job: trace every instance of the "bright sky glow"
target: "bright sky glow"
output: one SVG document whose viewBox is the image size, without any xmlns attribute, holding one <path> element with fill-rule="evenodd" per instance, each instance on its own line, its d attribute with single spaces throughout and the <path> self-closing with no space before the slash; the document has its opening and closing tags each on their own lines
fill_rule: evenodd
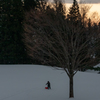
<svg viewBox="0 0 100 100">
<path fill-rule="evenodd" d="M 100 3 L 98 4 L 92 4 L 92 6 L 90 10 L 92 12 L 96 11 L 97 12 L 100 14 Z"/>
<path fill-rule="evenodd" d="M 91 6 L 90 11 L 90 15 L 89 13 L 90 17 L 93 12 L 97 12 L 99 16 L 100 14 L 100 3 L 95 4 L 97 3 L 94 4 L 84 4 L 88 6 L 89 5 Z M 69 7 L 73 4 L 69 3 L 66 3 L 68 8 Z"/>
<path fill-rule="evenodd" d="M 77 2 L 82 2 L 88 5 L 92 5 L 91 10 L 90 8 L 90 12 L 98 12 L 100 15 L 100 0 L 77 0 Z M 61 0 L 64 2 L 68 4 L 69 7 L 73 2 L 73 0 Z M 48 0 L 52 2 L 54 0 Z"/>
<path fill-rule="evenodd" d="M 87 3 L 100 3 L 100 0 L 77 0 L 77 2 L 81 2 L 80 1 Z M 61 0 L 64 1 L 66 3 L 72 3 L 74 1 L 72 0 Z M 50 0 L 48 1 L 52 1 L 54 0 Z"/>
</svg>

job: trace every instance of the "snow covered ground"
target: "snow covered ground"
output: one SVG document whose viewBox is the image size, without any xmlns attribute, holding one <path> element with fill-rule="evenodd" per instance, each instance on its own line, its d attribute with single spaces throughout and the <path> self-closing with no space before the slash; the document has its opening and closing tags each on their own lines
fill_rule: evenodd
<svg viewBox="0 0 100 100">
<path fill-rule="evenodd" d="M 78 72 L 74 77 L 74 94 L 75 98 L 71 99 L 69 99 L 69 79 L 66 73 L 62 70 L 57 70 L 51 67 L 36 65 L 0 65 L 0 100 L 100 100 L 100 74 L 94 73 L 82 72 Z M 46 90 L 45 87 L 47 85 L 45 85 L 48 80 L 51 82 L 51 90 Z"/>
<path fill-rule="evenodd" d="M 100 63 L 96 65 L 95 64 L 94 68 L 100 67 Z"/>
</svg>

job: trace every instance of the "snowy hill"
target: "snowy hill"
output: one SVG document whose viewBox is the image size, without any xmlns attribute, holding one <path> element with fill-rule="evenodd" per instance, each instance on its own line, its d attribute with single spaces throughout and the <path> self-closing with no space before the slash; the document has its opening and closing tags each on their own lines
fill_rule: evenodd
<svg viewBox="0 0 100 100">
<path fill-rule="evenodd" d="M 69 79 L 66 73 L 62 70 L 57 70 L 51 67 L 36 65 L 0 65 L 0 100 L 69 100 Z M 100 74 L 84 72 L 78 72 L 74 77 L 74 95 L 76 97 L 70 100 L 100 100 Z M 51 82 L 51 90 L 45 90 L 45 85 L 48 80 Z"/>
<path fill-rule="evenodd" d="M 96 65 L 95 64 L 94 68 L 100 67 L 100 63 Z"/>
</svg>

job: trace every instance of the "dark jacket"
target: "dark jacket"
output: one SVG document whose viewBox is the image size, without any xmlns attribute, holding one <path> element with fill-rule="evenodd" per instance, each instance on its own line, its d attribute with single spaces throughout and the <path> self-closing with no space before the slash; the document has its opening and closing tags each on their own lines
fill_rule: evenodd
<svg viewBox="0 0 100 100">
<path fill-rule="evenodd" d="M 48 88 L 48 89 L 52 89 L 51 88 L 49 80 L 46 84 Z"/>
</svg>

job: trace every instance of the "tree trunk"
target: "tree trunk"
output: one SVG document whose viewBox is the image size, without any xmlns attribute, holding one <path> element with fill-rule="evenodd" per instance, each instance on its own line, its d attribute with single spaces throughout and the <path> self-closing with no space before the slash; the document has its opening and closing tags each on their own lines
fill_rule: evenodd
<svg viewBox="0 0 100 100">
<path fill-rule="evenodd" d="M 70 87 L 70 89 L 69 92 L 70 90 L 69 94 L 69 98 L 73 98 L 74 97 L 73 86 L 73 76 L 71 76 L 69 77 L 70 81 L 70 85 L 69 83 Z"/>
</svg>

